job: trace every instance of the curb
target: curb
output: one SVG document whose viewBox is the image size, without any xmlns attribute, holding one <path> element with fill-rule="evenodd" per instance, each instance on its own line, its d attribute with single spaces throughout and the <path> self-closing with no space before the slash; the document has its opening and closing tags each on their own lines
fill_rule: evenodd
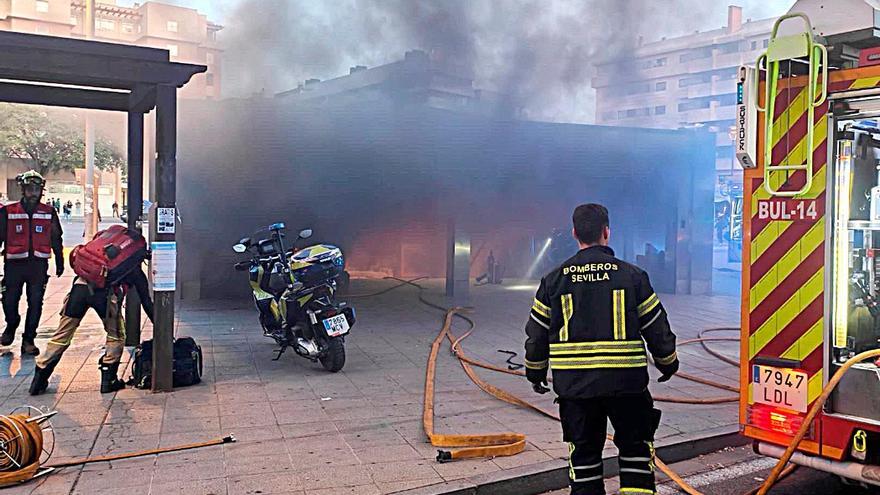
<svg viewBox="0 0 880 495">
<path fill-rule="evenodd" d="M 561 460 L 557 460 L 506 470 L 500 473 L 491 473 L 393 493 L 395 495 L 535 495 L 568 487 L 568 463 Z M 656 447 L 656 455 L 667 464 L 671 464 L 730 447 L 745 445 L 750 440 L 740 435 L 738 425 L 718 429 L 715 434 L 692 439 L 687 439 L 666 445 Z M 604 458 L 604 468 L 605 478 L 618 475 L 617 456 Z"/>
</svg>

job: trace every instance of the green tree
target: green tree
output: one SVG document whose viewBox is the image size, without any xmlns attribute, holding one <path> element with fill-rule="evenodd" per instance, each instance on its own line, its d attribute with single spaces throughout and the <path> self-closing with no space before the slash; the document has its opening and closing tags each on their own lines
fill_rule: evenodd
<svg viewBox="0 0 880 495">
<path fill-rule="evenodd" d="M 126 170 L 127 158 L 122 155 L 110 140 L 102 138 L 97 138 L 95 145 L 95 166 L 101 170 L 110 171 L 119 169 Z"/>
<path fill-rule="evenodd" d="M 32 168 L 44 175 L 53 172 L 81 167 L 83 163 L 83 151 L 82 140 L 74 133 L 70 127 L 52 118 L 42 109 L 2 104 L 0 108 L 0 151 L 7 156 L 24 160 L 30 164 Z"/>
</svg>

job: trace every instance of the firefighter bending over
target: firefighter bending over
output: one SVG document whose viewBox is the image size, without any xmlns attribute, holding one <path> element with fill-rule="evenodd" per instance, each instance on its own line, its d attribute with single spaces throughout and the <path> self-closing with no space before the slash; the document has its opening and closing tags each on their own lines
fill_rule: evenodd
<svg viewBox="0 0 880 495">
<path fill-rule="evenodd" d="M 47 389 L 49 379 L 54 369 L 69 346 L 77 329 L 89 308 L 93 308 L 102 320 L 106 336 L 105 352 L 99 360 L 99 368 L 101 372 L 101 393 L 109 393 L 125 388 L 124 382 L 118 379 L 118 369 L 124 349 L 125 331 L 121 310 L 121 305 L 124 294 L 129 288 L 135 288 L 148 319 L 153 320 L 153 303 L 150 295 L 147 278 L 139 266 L 126 275 L 122 279 L 106 288 L 97 288 L 81 278 L 77 277 L 70 292 L 67 296 L 62 310 L 59 325 L 50 339 L 45 353 L 37 359 L 32 383 L 29 389 L 30 395 L 40 395 Z"/>
<path fill-rule="evenodd" d="M 0 338 L 0 345 L 7 346 L 12 344 L 21 319 L 19 312 L 19 302 L 26 286 L 27 310 L 21 348 L 22 354 L 36 355 L 40 353 L 34 342 L 42 313 L 43 301 L 48 280 L 49 259 L 54 252 L 56 269 L 55 274 L 60 277 L 64 271 L 62 229 L 57 213 L 54 208 L 41 202 L 45 181 L 38 172 L 31 170 L 15 177 L 22 189 L 22 201 L 9 204 L 0 209 L 0 243 L 4 244 L 4 274 L 2 282 L 2 303 L 7 327 Z"/>
<path fill-rule="evenodd" d="M 675 336 L 670 329 L 666 314 L 644 271 L 615 257 L 608 245 L 610 232 L 607 208 L 597 204 L 577 206 L 573 215 L 573 233 L 581 250 L 542 279 L 535 298 L 526 327 L 527 339 L 525 343 L 527 376 L 537 393 L 547 393 L 547 368 L 553 368 L 553 388 L 558 397 L 564 440 L 569 443 L 571 495 L 605 495 L 602 458 L 608 419 L 614 428 L 614 442 L 619 451 L 621 494 L 653 494 L 655 489 L 653 437 L 660 421 L 660 411 L 654 408 L 648 388 L 648 366 L 645 344 L 662 376 L 659 381 L 664 382 L 677 372 L 679 364 L 675 348 Z"/>
</svg>

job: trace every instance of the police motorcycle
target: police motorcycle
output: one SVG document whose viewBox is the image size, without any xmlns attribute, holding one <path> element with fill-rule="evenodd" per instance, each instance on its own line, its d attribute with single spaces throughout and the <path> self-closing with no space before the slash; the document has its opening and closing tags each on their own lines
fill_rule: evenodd
<svg viewBox="0 0 880 495">
<path fill-rule="evenodd" d="M 355 310 L 344 302 L 336 301 L 337 279 L 344 276 L 344 259 L 340 248 L 329 244 L 320 244 L 298 249 L 297 243 L 312 236 L 312 229 L 301 230 L 290 249 L 285 246 L 285 223 L 276 223 L 240 240 L 232 249 L 238 253 L 251 253 L 251 260 L 238 262 L 234 266 L 237 271 L 247 271 L 264 336 L 272 338 L 280 347 L 274 360 L 278 360 L 288 348 L 293 348 L 297 354 L 314 362 L 320 362 L 327 371 L 338 372 L 343 368 L 345 361 L 344 339 L 355 323 Z"/>
</svg>

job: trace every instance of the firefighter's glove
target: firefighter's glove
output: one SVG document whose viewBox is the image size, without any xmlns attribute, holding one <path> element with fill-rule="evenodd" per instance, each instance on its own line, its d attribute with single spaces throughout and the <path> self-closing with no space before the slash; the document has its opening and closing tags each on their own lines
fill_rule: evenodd
<svg viewBox="0 0 880 495">
<path fill-rule="evenodd" d="M 657 364 L 657 369 L 663 374 L 658 380 L 659 384 L 668 381 L 679 369 L 679 360 L 677 359 L 671 363 L 667 365 L 663 365 Z"/>
<path fill-rule="evenodd" d="M 526 378 L 532 383 L 533 389 L 536 393 L 543 394 L 551 390 L 547 387 L 547 369 L 538 369 L 526 368 Z"/>
<path fill-rule="evenodd" d="M 543 382 L 541 383 L 533 383 L 533 389 L 536 393 L 541 394 L 545 394 L 551 390 L 548 386 L 547 382 Z"/>
<path fill-rule="evenodd" d="M 56 263 L 56 275 L 57 277 L 61 277 L 65 271 L 65 267 L 63 261 Z"/>
</svg>

